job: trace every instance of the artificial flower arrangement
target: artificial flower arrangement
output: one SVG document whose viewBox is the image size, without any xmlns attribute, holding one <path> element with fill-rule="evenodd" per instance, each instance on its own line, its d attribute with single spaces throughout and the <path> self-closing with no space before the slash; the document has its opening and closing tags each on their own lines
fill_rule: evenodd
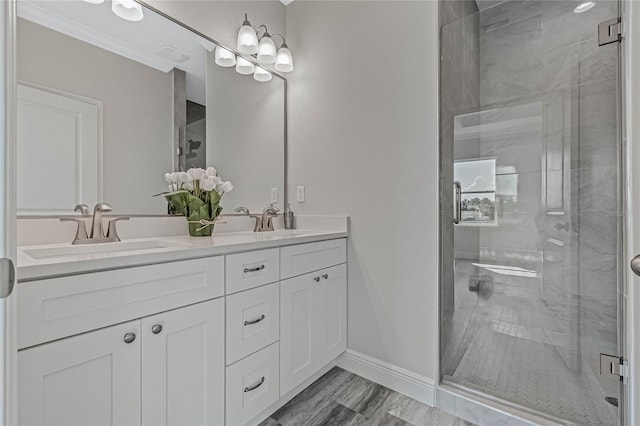
<svg viewBox="0 0 640 426">
<path fill-rule="evenodd" d="M 218 176 L 216 170 L 212 167 L 205 169 L 199 168 L 192 168 L 184 172 L 165 173 L 165 178 L 169 186 L 169 192 L 158 194 L 164 196 L 169 203 L 168 209 L 171 214 L 182 215 L 186 216 L 188 222 L 189 234 L 193 236 L 211 236 L 215 222 L 220 216 L 222 208 L 219 204 L 223 194 L 232 190 L 234 186 L 228 181 L 224 181 Z"/>
</svg>

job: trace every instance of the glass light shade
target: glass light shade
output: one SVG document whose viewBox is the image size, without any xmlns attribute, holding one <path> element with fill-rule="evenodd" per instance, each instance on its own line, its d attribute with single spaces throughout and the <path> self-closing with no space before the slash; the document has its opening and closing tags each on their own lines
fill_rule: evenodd
<svg viewBox="0 0 640 426">
<path fill-rule="evenodd" d="M 142 20 L 144 16 L 143 13 L 142 6 L 138 3 L 133 0 L 112 0 L 112 11 L 119 17 L 126 20 L 131 21 L 138 21 Z"/>
<path fill-rule="evenodd" d="M 272 64 L 276 62 L 276 48 L 274 43 L 272 39 L 268 36 L 264 36 L 260 41 L 257 56 L 257 61 L 267 64 Z"/>
<path fill-rule="evenodd" d="M 258 52 L 258 41 L 256 33 L 254 29 L 249 25 L 243 25 L 240 29 L 238 33 L 237 40 L 237 49 L 240 53 L 245 54 L 254 54 Z"/>
<path fill-rule="evenodd" d="M 291 72 L 293 69 L 293 60 L 292 55 L 290 51 L 287 47 L 282 47 L 278 50 L 275 65 L 275 70 L 282 72 Z"/>
<path fill-rule="evenodd" d="M 231 67 L 236 65 L 236 58 L 234 54 L 228 50 L 219 46 L 216 46 L 214 55 L 216 64 L 222 67 Z"/>
<path fill-rule="evenodd" d="M 248 75 L 254 73 L 255 67 L 255 65 L 247 60 L 241 57 L 237 57 L 236 67 L 236 71 L 240 74 L 244 75 Z"/>
<path fill-rule="evenodd" d="M 85 2 L 93 4 L 100 4 L 104 2 L 104 0 L 84 0 Z"/>
<path fill-rule="evenodd" d="M 263 82 L 267 82 L 271 80 L 273 75 L 269 72 L 260 67 L 256 67 L 254 74 L 254 78 L 256 81 Z"/>
</svg>

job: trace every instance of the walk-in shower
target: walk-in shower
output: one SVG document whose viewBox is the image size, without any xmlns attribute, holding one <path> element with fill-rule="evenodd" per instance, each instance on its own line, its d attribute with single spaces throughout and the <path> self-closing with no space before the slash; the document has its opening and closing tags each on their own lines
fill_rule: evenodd
<svg viewBox="0 0 640 426">
<path fill-rule="evenodd" d="M 619 96 L 619 43 L 599 45 L 598 24 L 619 17 L 618 1 L 528 0 L 440 1 L 441 39 L 440 115 L 441 205 L 440 242 L 441 246 L 440 361 L 442 382 L 561 422 L 614 425 L 619 423 L 620 381 L 600 374 L 601 353 L 619 355 L 619 302 L 621 234 L 621 158 Z"/>
</svg>

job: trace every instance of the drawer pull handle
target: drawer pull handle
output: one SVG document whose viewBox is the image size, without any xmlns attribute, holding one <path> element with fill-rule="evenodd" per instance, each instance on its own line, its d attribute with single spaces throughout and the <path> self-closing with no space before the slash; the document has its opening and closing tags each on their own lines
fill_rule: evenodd
<svg viewBox="0 0 640 426">
<path fill-rule="evenodd" d="M 323 274 L 322 276 L 325 280 L 329 278 L 328 274 Z"/>
<path fill-rule="evenodd" d="M 162 325 L 158 324 L 156 324 L 151 327 L 152 334 L 159 334 L 162 330 L 163 329 Z"/>
<path fill-rule="evenodd" d="M 265 265 L 263 264 L 257 267 L 251 268 L 244 268 L 244 273 L 255 272 L 260 271 L 265 269 Z"/>
<path fill-rule="evenodd" d="M 320 281 L 320 277 L 318 276 L 317 276 L 313 278 L 316 282 L 319 282 Z"/>
<path fill-rule="evenodd" d="M 124 336 L 124 342 L 128 344 L 132 343 L 136 339 L 136 335 L 133 333 L 126 333 Z"/>
<path fill-rule="evenodd" d="M 244 321 L 244 326 L 256 324 L 262 321 L 266 318 L 265 314 L 262 314 L 261 317 L 258 318 L 254 320 L 248 321 Z"/>
<path fill-rule="evenodd" d="M 250 392 L 260 387 L 265 381 L 265 377 L 263 376 L 259 382 L 257 384 L 250 387 L 245 387 L 244 390 L 245 393 Z"/>
</svg>

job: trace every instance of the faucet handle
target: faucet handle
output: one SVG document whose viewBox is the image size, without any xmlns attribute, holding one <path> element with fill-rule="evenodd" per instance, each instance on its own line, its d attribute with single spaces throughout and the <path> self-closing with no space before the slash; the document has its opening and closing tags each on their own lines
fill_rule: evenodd
<svg viewBox="0 0 640 426">
<path fill-rule="evenodd" d="M 85 221 L 82 219 L 70 217 L 62 217 L 58 219 L 62 222 L 77 222 L 77 229 L 75 237 L 72 244 L 77 244 L 84 240 L 88 240 L 88 235 Z"/>
<path fill-rule="evenodd" d="M 242 207 L 237 207 L 234 211 L 237 213 L 245 214 L 246 215 L 250 215 L 250 212 L 248 208 L 244 207 L 240 206 Z"/>
<path fill-rule="evenodd" d="M 108 228 L 106 236 L 106 238 L 111 238 L 118 242 L 121 241 L 117 232 L 116 226 L 116 222 L 119 221 L 127 221 L 131 218 L 129 217 L 117 217 L 109 220 L 108 224 Z"/>
<path fill-rule="evenodd" d="M 84 204 L 79 204 L 75 206 L 74 210 L 75 212 L 79 212 L 83 215 L 88 215 L 90 214 L 90 210 L 88 205 L 83 203 Z"/>
<path fill-rule="evenodd" d="M 94 208 L 94 213 L 95 211 L 106 212 L 110 212 L 112 211 L 112 207 L 108 204 L 103 202 L 99 203 L 97 203 Z"/>
</svg>

